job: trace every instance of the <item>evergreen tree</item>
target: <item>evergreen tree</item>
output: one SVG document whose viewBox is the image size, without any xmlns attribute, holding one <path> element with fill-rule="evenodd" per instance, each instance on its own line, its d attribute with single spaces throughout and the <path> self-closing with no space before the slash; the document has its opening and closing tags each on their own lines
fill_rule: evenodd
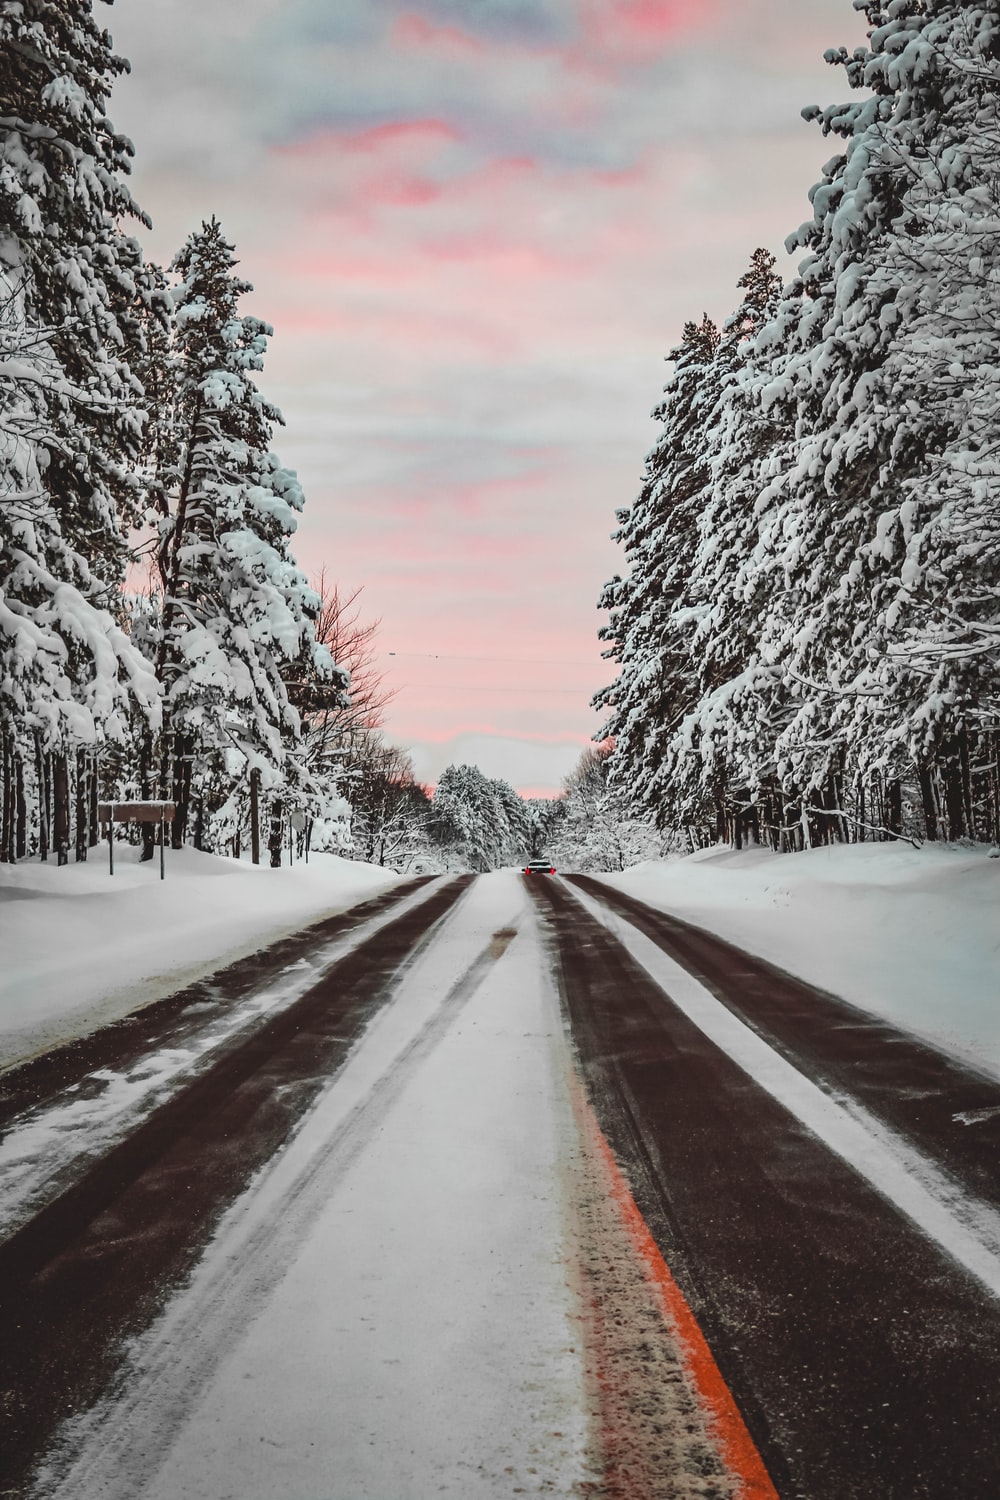
<svg viewBox="0 0 1000 1500">
<path fill-rule="evenodd" d="M 976 614 L 993 613 L 997 565 L 996 537 L 981 531 L 997 430 L 995 337 L 997 257 L 991 182 L 997 183 L 998 8 L 938 0 L 866 6 L 871 29 L 868 48 L 827 54 L 855 88 L 874 91 L 856 104 L 804 112 L 846 143 L 813 193 L 814 216 L 789 243 L 809 251 L 794 298 L 778 313 L 788 354 L 782 382 L 794 400 L 801 442 L 785 483 L 787 581 L 799 603 L 794 628 L 774 632 L 773 651 L 782 654 L 799 707 L 777 746 L 791 776 L 806 789 L 836 797 L 830 778 L 856 754 L 861 775 L 886 781 L 891 824 L 899 823 L 900 779 L 917 768 L 928 832 L 935 834 L 941 814 L 952 837 L 973 827 L 970 744 L 984 722 L 994 732 L 998 706 L 996 673 L 975 635 Z M 939 650 L 958 590 L 971 605 L 969 650 Z"/>
<path fill-rule="evenodd" d="M 238 311 L 238 300 L 252 288 L 235 274 L 234 252 L 215 218 L 191 236 L 172 266 L 181 281 L 173 295 L 174 313 L 172 433 L 161 444 L 168 463 L 160 481 L 159 566 L 163 595 L 155 665 L 164 687 L 165 728 L 161 750 L 161 795 L 172 794 L 179 807 L 173 836 L 181 841 L 193 806 L 196 813 L 195 841 L 200 847 L 209 817 L 220 817 L 220 838 L 238 817 L 252 776 L 269 796 L 272 812 L 272 862 L 280 858 L 282 807 L 318 791 L 303 763 L 299 718 L 288 683 L 335 676 L 327 648 L 316 644 L 314 624 L 320 601 L 295 564 L 288 546 L 304 501 L 299 483 L 270 450 L 273 428 L 282 416 L 260 393 L 253 378 L 262 368 L 269 326 Z"/>
<path fill-rule="evenodd" d="M 718 331 L 706 314 L 700 324 L 686 323 L 681 344 L 670 353 L 675 368 L 653 417 L 663 423 L 663 433 L 648 457 L 642 488 L 633 506 L 618 511 L 619 528 L 614 536 L 624 550 L 629 573 L 611 580 L 602 594 L 599 606 L 609 611 L 609 620 L 599 634 L 612 643 L 604 655 L 620 663 L 617 682 L 597 695 L 594 706 L 611 709 L 601 735 L 614 737 L 619 775 L 630 783 L 639 799 L 660 816 L 665 815 L 664 759 L 669 742 L 696 695 L 696 666 L 691 653 L 691 639 L 696 623 L 688 588 L 706 487 L 710 480 L 705 448 L 706 418 L 716 403 Z"/>
<path fill-rule="evenodd" d="M 709 475 L 686 589 L 697 621 L 690 642 L 697 680 L 692 702 L 665 755 L 662 782 L 674 823 L 714 822 L 718 836 L 741 838 L 744 824 L 752 827 L 761 795 L 772 801 L 777 791 L 773 748 L 784 710 L 781 673 L 761 651 L 762 627 L 774 608 L 775 527 L 781 519 L 771 500 L 771 481 L 787 458 L 789 433 L 760 399 L 759 386 L 769 362 L 757 341 L 773 316 L 781 288 L 773 254 L 758 248 L 737 286 L 744 292 L 739 307 L 725 322 L 716 358 L 716 402 L 704 415 L 701 437 Z"/>
<path fill-rule="evenodd" d="M 105 112 L 112 81 L 126 67 L 92 17 L 90 0 L 23 0 L 0 9 L 0 65 L 4 106 L 0 126 L 0 380 L 5 414 L 0 432 L 0 714 L 5 766 L 3 855 L 24 851 L 7 837 L 9 800 L 29 761 L 36 764 L 41 851 L 48 849 L 50 793 L 55 798 L 53 835 L 61 863 L 68 857 L 70 768 L 81 754 L 126 737 L 130 715 L 138 710 L 154 725 L 159 711 L 155 682 L 124 629 L 118 599 L 128 556 L 124 533 L 137 514 L 132 468 L 141 429 L 140 388 L 127 359 L 140 343 L 141 259 L 138 244 L 120 228 L 123 219 L 141 217 L 125 185 L 132 147 L 110 124 Z M 77 854 L 85 854 L 93 828 L 77 836 Z M 80 760 L 91 777 L 94 763 Z"/>
<path fill-rule="evenodd" d="M 470 871 L 483 872 L 521 861 L 531 841 L 529 816 L 521 798 L 506 782 L 486 777 L 478 767 L 464 765 L 447 767 L 437 784 L 431 806 L 431 829 L 438 844 L 451 850 Z"/>
<path fill-rule="evenodd" d="M 625 789 L 611 779 L 611 766 L 614 744 L 608 740 L 583 752 L 577 765 L 564 782 L 562 796 L 551 804 L 549 848 L 560 869 L 600 872 L 621 871 L 644 860 L 658 857 L 670 843 L 655 827 L 649 815 L 638 812 Z"/>
<path fill-rule="evenodd" d="M 684 398 L 680 363 L 665 404 L 659 465 L 622 529 L 631 571 L 605 593 L 622 673 L 611 694 L 618 774 L 632 779 L 661 820 L 713 823 L 719 836 L 766 835 L 781 842 L 902 833 L 916 797 L 928 835 L 1000 834 L 996 596 L 1000 563 L 996 509 L 998 407 L 995 204 L 1000 196 L 999 7 L 948 0 L 894 0 L 865 6 L 871 27 L 868 48 L 827 54 L 864 96 L 855 103 L 803 111 L 845 144 L 812 192 L 813 218 L 787 243 L 807 253 L 789 287 L 779 290 L 766 256 L 754 257 L 742 307 L 726 326 L 696 402 Z M 688 508 L 654 534 L 657 479 Z M 675 482 L 678 446 L 704 469 L 686 494 Z M 694 555 L 682 518 L 697 513 Z"/>
</svg>

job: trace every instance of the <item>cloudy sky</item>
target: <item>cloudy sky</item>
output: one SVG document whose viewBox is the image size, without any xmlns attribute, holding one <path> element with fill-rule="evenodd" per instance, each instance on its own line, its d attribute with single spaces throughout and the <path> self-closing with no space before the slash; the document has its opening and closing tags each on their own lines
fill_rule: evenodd
<svg viewBox="0 0 1000 1500">
<path fill-rule="evenodd" d="M 148 251 L 166 261 L 205 217 L 218 215 L 255 290 L 244 306 L 276 327 L 262 386 L 286 414 L 276 449 L 304 483 L 308 506 L 294 550 L 302 567 L 363 588 L 367 616 L 380 618 L 381 661 L 396 695 L 386 720 L 388 735 L 411 750 L 418 776 L 432 782 L 450 761 L 469 761 L 525 790 L 553 792 L 599 725 L 588 699 L 607 676 L 597 639 L 599 588 L 620 564 L 610 537 L 616 508 L 632 500 L 655 429 L 649 417 L 665 377 L 664 357 L 689 318 L 726 316 L 753 248 L 767 245 L 790 275 L 782 240 L 809 214 L 807 192 L 833 148 L 798 112 L 843 95 L 843 76 L 822 61 L 825 48 L 862 41 L 862 24 L 848 0 L 118 0 L 106 23 L 133 72 L 116 86 L 110 115 L 136 144 L 133 192 L 155 222 Z"/>
</svg>

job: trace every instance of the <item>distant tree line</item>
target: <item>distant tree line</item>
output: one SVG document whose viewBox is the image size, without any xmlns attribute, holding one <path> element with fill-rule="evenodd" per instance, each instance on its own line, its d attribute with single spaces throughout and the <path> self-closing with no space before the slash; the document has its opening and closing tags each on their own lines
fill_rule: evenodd
<svg viewBox="0 0 1000 1500">
<path fill-rule="evenodd" d="M 443 772 L 435 790 L 431 810 L 431 828 L 434 841 L 442 850 L 449 851 L 462 867 L 479 873 L 523 862 L 531 845 L 531 821 L 526 803 L 510 785 L 501 779 L 488 778 L 477 766 L 452 765 Z"/>
<path fill-rule="evenodd" d="M 677 841 L 672 835 L 658 831 L 650 815 L 637 808 L 633 799 L 612 777 L 614 741 L 608 740 L 584 750 L 576 766 L 564 780 L 561 795 L 544 805 L 544 848 L 559 869 L 599 873 L 622 871 L 641 862 L 676 851 Z"/>
<path fill-rule="evenodd" d="M 867 47 L 827 53 L 861 99 L 804 113 L 840 144 L 811 195 L 813 216 L 787 243 L 805 253 L 796 278 L 783 287 L 768 253 L 758 250 L 741 282 L 742 301 L 721 328 L 706 318 L 686 325 L 656 417 L 662 425 L 636 501 L 618 513 L 625 568 L 605 589 L 607 657 L 618 665 L 615 681 L 597 697 L 615 744 L 611 780 L 631 789 L 663 828 L 687 829 L 691 841 L 760 839 L 784 850 L 829 841 L 896 837 L 1000 839 L 1000 363 L 996 341 L 1000 319 L 1000 6 L 951 0 L 872 0 Z"/>
</svg>

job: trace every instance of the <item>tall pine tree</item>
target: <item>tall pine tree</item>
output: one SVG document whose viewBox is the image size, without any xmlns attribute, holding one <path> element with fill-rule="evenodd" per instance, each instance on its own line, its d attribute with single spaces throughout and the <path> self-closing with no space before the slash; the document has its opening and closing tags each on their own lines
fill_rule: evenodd
<svg viewBox="0 0 1000 1500">
<path fill-rule="evenodd" d="M 619 511 L 615 539 L 623 546 L 628 572 L 608 583 L 598 604 L 610 614 L 600 636 L 611 643 L 604 655 L 620 664 L 617 680 L 595 697 L 595 706 L 610 709 L 601 735 L 615 738 L 615 771 L 659 818 L 666 815 L 667 805 L 663 781 L 667 748 L 695 693 L 695 668 L 690 643 L 697 620 L 688 608 L 687 582 L 696 547 L 698 522 L 710 476 L 706 462 L 704 433 L 717 396 L 718 330 L 706 314 L 700 324 L 686 324 L 681 344 L 670 353 L 675 368 L 653 417 L 663 422 L 662 435 L 648 456 L 642 487 L 634 504 Z"/>
<path fill-rule="evenodd" d="M 253 288 L 234 273 L 237 260 L 214 218 L 191 236 L 172 266 L 180 282 L 174 293 L 171 432 L 160 444 L 167 465 L 155 490 L 160 511 L 158 562 L 163 594 L 155 663 L 163 685 L 165 721 L 160 753 L 161 795 L 173 795 L 179 809 L 173 836 L 182 841 L 193 811 L 195 844 L 203 844 L 209 818 L 233 819 L 253 777 L 271 801 L 273 831 L 275 811 L 315 790 L 304 764 L 298 714 L 289 685 L 299 677 L 332 679 L 337 674 L 326 648 L 316 644 L 314 625 L 319 603 L 288 549 L 304 499 L 295 475 L 281 465 L 269 446 L 281 413 L 262 396 L 253 378 L 261 369 L 270 328 L 255 317 L 238 313 L 238 300 Z"/>
<path fill-rule="evenodd" d="M 130 717 L 137 712 L 155 727 L 159 699 L 152 673 L 124 630 L 119 595 L 128 557 L 125 534 L 136 515 L 132 468 L 141 429 L 141 390 L 128 361 L 140 343 L 139 316 L 143 285 L 139 247 L 121 228 L 124 219 L 141 217 L 125 185 L 132 145 L 114 131 L 105 114 L 112 80 L 126 68 L 93 18 L 90 0 L 23 0 L 0 9 L 0 84 L 4 100 L 0 129 L 0 377 L 5 415 L 0 433 L 0 730 L 4 747 L 3 855 L 24 852 L 20 831 L 12 840 L 11 795 L 23 797 L 25 767 L 35 767 L 42 853 L 48 848 L 50 803 L 59 862 L 68 858 L 70 771 L 93 775 L 92 757 L 104 742 L 126 739 Z M 87 839 L 78 828 L 77 851 L 86 853 Z"/>
</svg>

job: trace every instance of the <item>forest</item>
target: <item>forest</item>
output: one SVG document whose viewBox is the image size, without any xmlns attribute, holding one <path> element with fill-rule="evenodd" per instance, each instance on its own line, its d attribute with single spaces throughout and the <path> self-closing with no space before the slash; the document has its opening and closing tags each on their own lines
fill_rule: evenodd
<svg viewBox="0 0 1000 1500">
<path fill-rule="evenodd" d="M 753 252 L 731 317 L 688 321 L 655 417 L 660 427 L 636 498 L 617 512 L 622 568 L 600 595 L 610 683 L 597 697 L 603 727 L 553 805 L 534 803 L 474 767 L 449 767 L 432 797 L 380 729 L 390 694 L 374 666 L 373 631 L 354 594 L 304 576 L 291 551 L 305 496 L 271 447 L 282 416 L 259 388 L 271 327 L 240 307 L 253 289 L 239 274 L 236 250 L 215 218 L 193 231 L 167 268 L 146 260 L 136 234 L 148 220 L 127 187 L 133 148 L 106 117 L 113 81 L 126 68 L 85 0 L 26 0 L 0 12 L 4 98 L 0 187 L 0 860 L 85 858 L 98 839 L 100 801 L 172 801 L 174 844 L 280 863 L 284 848 L 327 848 L 406 869 L 493 868 L 544 850 L 575 867 L 604 868 L 718 840 L 794 850 L 825 842 L 896 838 L 1000 841 L 998 517 L 1000 242 L 1000 6 L 931 0 L 867 3 L 868 46 L 826 54 L 853 100 L 803 111 L 836 149 L 809 195 L 813 215 L 786 241 L 798 271 L 786 284 L 767 250 Z M 143 856 L 152 857 L 153 825 L 143 825 Z"/>
<path fill-rule="evenodd" d="M 205 848 L 237 847 L 249 818 L 256 843 L 263 818 L 272 844 L 281 842 L 283 817 L 297 809 L 335 821 L 347 813 L 309 749 L 305 717 L 345 701 L 346 677 L 314 630 L 323 603 L 296 565 L 289 547 L 304 500 L 298 481 L 270 449 L 279 414 L 256 386 L 271 328 L 237 308 L 250 286 L 237 275 L 235 251 L 214 219 L 192 234 L 167 271 L 145 260 L 133 230 L 148 221 L 126 186 L 132 148 L 105 114 L 112 82 L 126 67 L 87 5 L 44 2 L 3 8 L 0 29 L 4 98 L 0 281 L 0 379 L 3 387 L 0 633 L 0 740 L 2 744 L 1 857 L 83 858 L 96 840 L 99 798 L 171 800 L 177 805 L 172 839 Z"/>
<path fill-rule="evenodd" d="M 172 844 L 275 864 L 323 848 L 403 870 L 490 869 L 523 861 L 560 827 L 563 853 L 620 866 L 637 841 L 619 828 L 621 797 L 607 788 L 606 753 L 587 752 L 557 808 L 522 798 L 508 784 L 469 766 L 449 766 L 432 795 L 415 781 L 409 757 L 381 733 L 391 691 L 378 671 L 374 641 L 378 621 L 364 618 L 360 589 L 344 592 L 323 573 L 313 586 L 297 566 L 291 547 L 305 500 L 297 478 L 271 450 L 282 415 L 259 389 L 271 327 L 240 307 L 253 288 L 239 275 L 236 250 L 215 218 L 193 231 L 167 268 L 145 259 L 136 232 L 150 222 L 128 189 L 132 144 L 109 124 L 107 108 L 114 79 L 126 69 L 86 1 L 31 0 L 0 12 L 3 89 L 0 261 L 0 550 L 0 859 L 85 860 L 101 836 L 101 803 L 173 804 Z M 156 823 L 131 824 L 127 832 L 152 859 Z"/>
<path fill-rule="evenodd" d="M 617 674 L 596 700 L 615 743 L 611 780 L 631 788 L 662 829 L 683 830 L 693 847 L 719 839 L 791 850 L 827 842 L 880 838 L 1000 840 L 998 541 L 1000 230 L 1000 9 L 952 0 L 893 0 L 863 5 L 870 27 L 867 48 L 828 51 L 825 58 L 859 97 L 849 103 L 802 111 L 837 147 L 810 195 L 813 214 L 785 243 L 799 257 L 797 276 L 784 285 L 768 252 L 757 250 L 739 284 L 742 300 L 720 327 L 705 315 L 686 324 L 656 417 L 661 427 L 636 499 L 617 513 L 624 568 L 603 590 L 605 653 Z"/>
</svg>

